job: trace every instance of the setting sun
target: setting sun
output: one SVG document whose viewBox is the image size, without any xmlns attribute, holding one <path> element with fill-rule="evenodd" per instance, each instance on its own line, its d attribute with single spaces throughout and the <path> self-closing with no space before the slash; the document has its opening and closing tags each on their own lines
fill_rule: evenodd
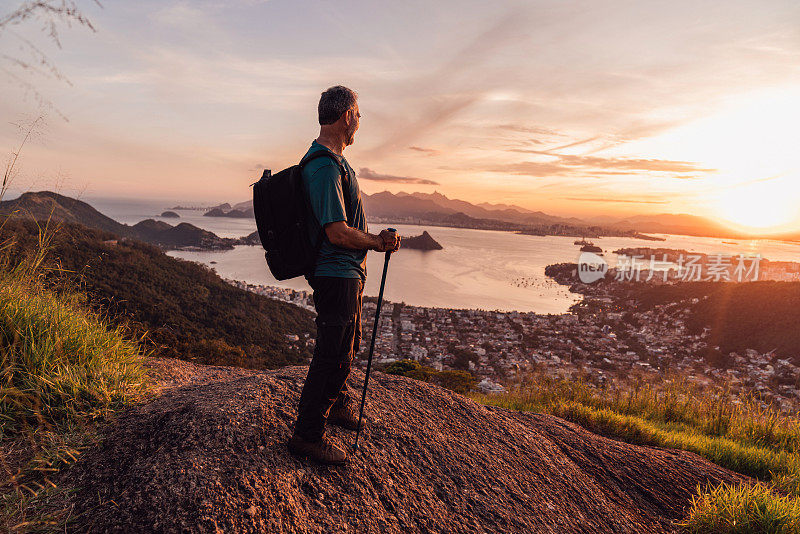
<svg viewBox="0 0 800 534">
<path fill-rule="evenodd" d="M 797 177 L 793 177 L 794 184 L 786 184 L 791 180 L 777 178 L 740 185 L 721 191 L 711 204 L 714 210 L 719 216 L 746 231 L 751 230 L 762 230 L 781 231 L 798 216 L 798 201 L 795 194 L 797 190 L 790 187 L 796 184 Z"/>
<path fill-rule="evenodd" d="M 630 145 L 627 149 L 651 152 L 665 158 L 695 162 L 708 171 L 684 177 L 675 192 L 680 196 L 685 196 L 697 211 L 731 224 L 742 231 L 780 232 L 797 226 L 800 202 L 800 153 L 797 149 L 800 120 L 800 90 L 795 86 L 785 86 L 728 96 L 704 117 L 689 121 L 658 136 Z"/>
</svg>

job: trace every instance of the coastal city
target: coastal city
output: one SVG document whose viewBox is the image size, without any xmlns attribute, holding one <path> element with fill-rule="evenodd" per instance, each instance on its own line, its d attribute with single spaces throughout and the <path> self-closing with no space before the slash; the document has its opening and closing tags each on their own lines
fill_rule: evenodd
<svg viewBox="0 0 800 534">
<path fill-rule="evenodd" d="M 677 376 L 699 387 L 724 387 L 734 394 L 756 394 L 764 404 L 771 404 L 786 412 L 796 412 L 800 406 L 800 369 L 787 358 L 780 358 L 774 352 L 760 353 L 751 349 L 727 355 L 725 366 L 709 365 L 709 329 L 690 334 L 686 324 L 689 303 L 667 303 L 645 310 L 620 306 L 615 297 L 613 284 L 585 286 L 583 303 L 573 313 L 552 314 L 424 307 L 383 301 L 373 363 L 380 369 L 398 360 L 412 360 L 437 371 L 456 370 L 467 371 L 474 377 L 477 391 L 502 392 L 518 383 L 529 373 L 539 373 L 556 378 L 578 380 L 593 387 L 662 381 Z M 238 287 L 313 310 L 312 293 L 267 286 L 259 286 L 228 280 Z M 365 366 L 377 303 L 374 298 L 365 298 L 362 315 L 363 337 L 355 365 Z M 663 278 L 644 272 L 643 283 L 659 284 Z M 291 339 L 313 348 L 313 337 Z M 559 283 L 570 285 L 570 281 L 551 274 Z M 793 266 L 776 277 L 789 276 Z"/>
</svg>

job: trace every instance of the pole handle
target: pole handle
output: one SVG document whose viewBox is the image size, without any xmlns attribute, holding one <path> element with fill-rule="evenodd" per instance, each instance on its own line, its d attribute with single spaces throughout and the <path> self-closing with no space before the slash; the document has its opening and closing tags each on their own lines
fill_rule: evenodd
<svg viewBox="0 0 800 534">
<path fill-rule="evenodd" d="M 385 256 L 386 261 L 388 261 L 388 259 L 392 251 L 386 251 Z M 397 233 L 397 230 L 393 228 L 387 228 L 386 230 L 393 233 Z"/>
</svg>

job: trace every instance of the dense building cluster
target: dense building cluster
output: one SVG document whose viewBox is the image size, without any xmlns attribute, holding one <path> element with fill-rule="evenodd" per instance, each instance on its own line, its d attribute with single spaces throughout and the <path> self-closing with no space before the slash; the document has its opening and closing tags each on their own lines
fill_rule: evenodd
<svg viewBox="0 0 800 534">
<path fill-rule="evenodd" d="M 533 370 L 556 377 L 580 379 L 596 386 L 607 384 L 625 385 L 640 380 L 655 381 L 678 375 L 701 387 L 726 386 L 739 393 L 758 393 L 764 401 L 773 403 L 788 411 L 800 407 L 799 368 L 788 359 L 780 359 L 773 353 L 759 353 L 751 349 L 727 355 L 721 361 L 713 362 L 714 347 L 709 347 L 708 331 L 691 334 L 686 328 L 687 304 L 672 303 L 656 306 L 646 311 L 623 308 L 608 291 L 596 290 L 585 295 L 588 312 L 543 315 L 530 312 L 503 312 L 474 309 L 456 309 L 410 306 L 399 303 L 384 302 L 376 341 L 374 362 L 379 365 L 407 358 L 438 370 L 464 370 L 473 373 L 483 391 L 500 391 Z M 233 282 L 236 286 L 314 310 L 311 293 Z M 374 321 L 376 302 L 367 299 L 362 307 L 363 339 L 356 365 L 365 365 Z M 309 346 L 314 339 L 305 339 Z"/>
</svg>

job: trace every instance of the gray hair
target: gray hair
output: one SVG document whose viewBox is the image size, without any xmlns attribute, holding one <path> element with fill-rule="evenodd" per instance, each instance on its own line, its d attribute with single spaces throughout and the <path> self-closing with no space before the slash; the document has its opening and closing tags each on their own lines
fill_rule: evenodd
<svg viewBox="0 0 800 534">
<path fill-rule="evenodd" d="M 320 125 L 327 125 L 335 123 L 344 113 L 354 106 L 358 95 L 355 91 L 341 85 L 337 85 L 329 88 L 322 93 L 318 105 L 318 115 Z"/>
</svg>

